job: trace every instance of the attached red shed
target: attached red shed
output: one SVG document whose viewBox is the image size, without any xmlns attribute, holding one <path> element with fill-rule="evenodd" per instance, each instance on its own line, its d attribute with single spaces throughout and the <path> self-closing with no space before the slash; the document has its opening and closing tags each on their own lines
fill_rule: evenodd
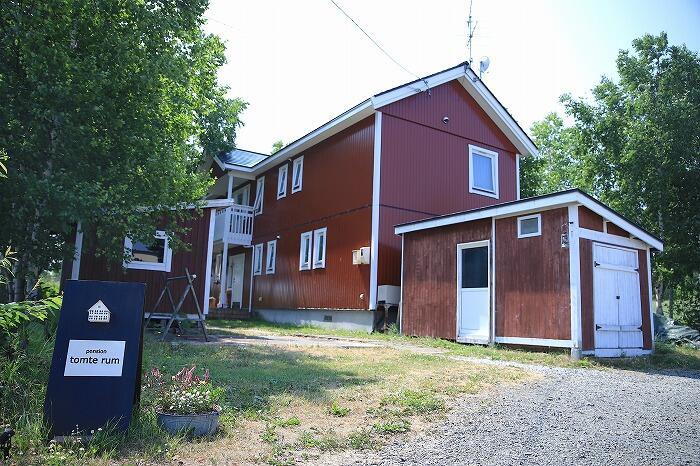
<svg viewBox="0 0 700 466">
<path fill-rule="evenodd" d="M 572 190 L 500 204 L 397 226 L 394 232 L 402 237 L 402 276 L 400 322 L 402 334 L 437 337 L 468 343 L 496 343 L 571 348 L 572 355 L 591 354 L 598 356 L 643 355 L 653 350 L 653 320 L 651 314 L 651 285 L 650 250 L 663 250 L 663 242 L 580 190 Z"/>
</svg>

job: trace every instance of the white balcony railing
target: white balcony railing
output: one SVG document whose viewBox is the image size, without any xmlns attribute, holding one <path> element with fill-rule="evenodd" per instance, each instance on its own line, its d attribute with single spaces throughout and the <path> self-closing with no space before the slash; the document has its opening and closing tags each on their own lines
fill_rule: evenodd
<svg viewBox="0 0 700 466">
<path fill-rule="evenodd" d="M 253 207 L 235 204 L 230 207 L 217 209 L 215 216 L 215 220 L 214 241 L 222 241 L 225 239 L 229 244 L 250 245 L 252 240 L 252 234 L 254 213 Z"/>
</svg>

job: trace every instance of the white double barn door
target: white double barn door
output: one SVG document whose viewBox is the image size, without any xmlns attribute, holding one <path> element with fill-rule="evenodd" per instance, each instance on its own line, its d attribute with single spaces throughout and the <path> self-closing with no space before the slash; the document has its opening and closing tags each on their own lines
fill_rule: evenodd
<svg viewBox="0 0 700 466">
<path fill-rule="evenodd" d="M 600 244 L 593 244 L 593 258 L 594 262 L 593 281 L 595 336 L 595 353 L 599 356 L 620 356 L 641 350 L 643 345 L 642 322 L 642 313 L 637 251 Z"/>
</svg>

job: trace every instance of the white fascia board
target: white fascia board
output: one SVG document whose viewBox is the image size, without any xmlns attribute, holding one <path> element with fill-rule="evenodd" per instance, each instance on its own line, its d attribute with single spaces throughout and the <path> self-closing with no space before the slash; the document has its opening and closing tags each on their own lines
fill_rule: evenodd
<svg viewBox="0 0 700 466">
<path fill-rule="evenodd" d="M 374 111 L 371 100 L 369 99 L 350 109 L 298 140 L 280 150 L 255 166 L 255 167 L 249 171 L 255 175 L 259 175 L 281 161 L 294 156 L 328 138 L 369 116 L 373 115 Z"/>
<path fill-rule="evenodd" d="M 496 343 L 527 345 L 549 347 L 555 347 L 570 348 L 572 344 L 571 340 L 557 339 L 534 338 L 526 337 L 500 337 L 498 336 L 494 338 Z"/>
<path fill-rule="evenodd" d="M 532 200 L 519 201 L 500 206 L 496 205 L 492 207 L 470 212 L 469 211 L 455 215 L 430 219 L 417 223 L 396 226 L 394 230 L 396 235 L 438 227 L 456 224 L 491 217 L 506 217 L 523 213 L 549 209 L 570 204 L 580 204 L 622 228 L 641 241 L 658 250 L 663 252 L 663 243 L 643 230 L 620 216 L 610 209 L 594 201 L 580 192 L 572 191 Z"/>
<path fill-rule="evenodd" d="M 468 93 L 472 96 L 487 114 L 516 147 L 521 155 L 528 156 L 537 156 L 539 153 L 538 149 L 517 123 L 475 74 L 469 68 L 459 79 L 459 80 Z"/>
<path fill-rule="evenodd" d="M 497 205 L 493 207 L 446 217 L 440 217 L 413 224 L 403 225 L 395 227 L 395 234 L 399 235 L 405 233 L 461 223 L 486 218 L 508 216 L 514 214 L 519 214 L 524 212 L 541 210 L 560 205 L 578 202 L 577 193 L 573 192 L 568 192 L 557 196 L 550 196 L 545 198 L 508 204 L 500 206 Z"/>
<path fill-rule="evenodd" d="M 517 148 L 522 155 L 530 155 L 535 156 L 539 153 L 537 148 L 516 122 L 470 68 L 460 65 L 436 75 L 406 85 L 389 92 L 370 98 L 375 109 L 382 107 L 420 92 L 422 92 L 450 81 L 457 79 L 467 91 L 477 102 Z"/>
<path fill-rule="evenodd" d="M 219 159 L 218 155 L 213 157 L 213 161 L 217 163 L 217 164 L 222 170 L 226 170 L 226 164 L 225 164 Z"/>
<path fill-rule="evenodd" d="M 662 242 L 645 232 L 641 229 L 623 218 L 613 211 L 591 200 L 584 196 L 580 195 L 582 199 L 581 203 L 590 210 L 604 218 L 604 219 L 612 222 L 643 242 L 660 251 L 663 251 L 663 242 Z"/>
<path fill-rule="evenodd" d="M 416 94 L 438 86 L 445 83 L 459 78 L 465 76 L 464 65 L 461 65 L 425 79 L 402 86 L 392 91 L 375 96 L 370 99 L 375 109 L 382 107 Z"/>
</svg>

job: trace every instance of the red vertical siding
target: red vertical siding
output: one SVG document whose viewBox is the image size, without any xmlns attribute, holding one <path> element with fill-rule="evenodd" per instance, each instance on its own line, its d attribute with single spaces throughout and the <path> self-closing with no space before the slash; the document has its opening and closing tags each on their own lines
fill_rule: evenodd
<svg viewBox="0 0 700 466">
<path fill-rule="evenodd" d="M 190 228 L 189 232 L 181 238 L 190 248 L 186 251 L 177 251 L 173 253 L 171 272 L 167 273 L 155 271 L 131 269 L 123 269 L 122 264 L 113 264 L 109 267 L 104 259 L 95 257 L 92 253 L 84 247 L 80 267 L 80 280 L 97 280 L 147 283 L 145 311 L 151 311 L 162 289 L 166 277 L 183 275 L 186 266 L 191 274 L 196 274 L 195 286 L 198 302 L 203 312 L 206 308 L 204 306 L 204 292 L 205 288 L 207 253 L 211 209 L 204 209 L 201 215 L 185 223 L 184 226 Z M 189 313 L 195 313 L 195 307 L 189 296 L 182 309 Z M 178 286 L 173 287 L 176 303 L 184 288 L 181 281 Z M 163 305 L 159 309 L 166 309 Z"/>
<path fill-rule="evenodd" d="M 542 211 L 542 235 L 526 238 L 517 238 L 517 217 L 496 220 L 496 315 L 495 319 L 496 336 L 556 339 L 570 339 L 571 331 L 571 319 L 569 269 L 569 249 L 561 247 L 561 231 L 568 223 L 568 212 L 566 208 Z"/>
<path fill-rule="evenodd" d="M 580 227 L 601 232 L 603 232 L 603 218 L 599 215 L 587 208 L 583 206 L 578 206 L 579 223 Z"/>
<path fill-rule="evenodd" d="M 371 244 L 371 215 L 374 136 L 374 117 L 370 117 L 348 128 L 304 152 L 303 191 L 291 194 L 292 162 L 285 162 L 289 165 L 287 196 L 277 200 L 278 165 L 265 172 L 265 190 L 263 214 L 255 218 L 253 244 L 263 243 L 267 255 L 267 242 L 278 237 L 276 270 L 274 274 L 254 277 L 254 307 L 269 309 L 321 308 L 345 309 L 368 309 L 369 265 L 352 266 L 352 250 Z M 327 226 L 327 256 L 325 269 L 299 271 L 300 233 Z"/>
<path fill-rule="evenodd" d="M 418 220 L 438 215 L 487 206 L 516 199 L 516 149 L 476 102 L 458 82 L 454 81 L 432 89 L 430 94 L 423 92 L 381 108 L 382 118 L 380 213 L 378 284 L 400 284 L 400 240 L 393 232 L 393 226 L 398 223 Z M 498 152 L 499 199 L 469 193 L 468 148 L 472 144 Z M 441 122 L 446 115 L 449 119 L 448 125 Z"/>
<path fill-rule="evenodd" d="M 472 222 L 410 233 L 404 236 L 404 271 L 402 297 L 402 333 L 409 335 L 437 337 L 454 340 L 456 338 L 457 286 L 457 244 L 491 239 L 491 218 Z"/>
</svg>

